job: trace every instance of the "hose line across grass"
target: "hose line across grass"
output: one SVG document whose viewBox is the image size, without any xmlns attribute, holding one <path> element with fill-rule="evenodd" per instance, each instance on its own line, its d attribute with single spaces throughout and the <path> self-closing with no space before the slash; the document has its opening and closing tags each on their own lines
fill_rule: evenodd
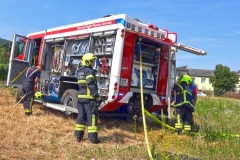
<svg viewBox="0 0 240 160">
<path fill-rule="evenodd" d="M 156 122 L 163 126 L 164 127 L 174 131 L 176 130 L 175 128 L 163 122 L 156 117 L 154 116 L 146 110 L 144 109 L 145 114 L 155 121 Z M 235 137 L 240 138 L 240 135 L 238 134 L 233 134 L 217 133 L 208 133 L 204 135 L 206 136 L 221 137 Z M 190 132 L 189 134 L 193 136 L 199 135 L 199 133 L 197 132 Z"/>
</svg>

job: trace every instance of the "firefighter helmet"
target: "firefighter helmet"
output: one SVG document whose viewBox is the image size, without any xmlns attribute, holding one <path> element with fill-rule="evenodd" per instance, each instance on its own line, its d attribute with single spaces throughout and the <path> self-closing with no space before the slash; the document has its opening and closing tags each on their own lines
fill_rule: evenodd
<svg viewBox="0 0 240 160">
<path fill-rule="evenodd" d="M 35 94 L 35 98 L 38 99 L 42 99 L 42 93 L 40 92 L 36 92 Z"/>
<path fill-rule="evenodd" d="M 186 82 L 188 86 L 192 81 L 192 78 L 188 75 L 184 75 L 182 79 L 181 78 L 181 82 Z"/>
<path fill-rule="evenodd" d="M 91 65 L 90 61 L 96 59 L 97 57 L 93 55 L 95 54 L 92 53 L 88 53 L 84 54 L 84 56 L 82 58 L 82 66 L 90 66 Z"/>
</svg>

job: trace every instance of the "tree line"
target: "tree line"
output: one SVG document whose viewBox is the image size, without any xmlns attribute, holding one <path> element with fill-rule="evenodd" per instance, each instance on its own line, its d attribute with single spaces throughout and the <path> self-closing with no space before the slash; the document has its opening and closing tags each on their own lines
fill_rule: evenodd
<svg viewBox="0 0 240 160">
<path fill-rule="evenodd" d="M 1 43 L 0 50 L 0 81 L 6 81 L 7 79 L 8 70 L 9 56 L 7 54 L 8 49 L 9 41 L 5 41 L 7 40 L 3 41 L 0 41 L 1 42 L 0 45 Z"/>
<path fill-rule="evenodd" d="M 0 38 L 0 47 L 2 47 L 4 45 L 9 43 L 11 41 L 4 39 Z"/>
</svg>

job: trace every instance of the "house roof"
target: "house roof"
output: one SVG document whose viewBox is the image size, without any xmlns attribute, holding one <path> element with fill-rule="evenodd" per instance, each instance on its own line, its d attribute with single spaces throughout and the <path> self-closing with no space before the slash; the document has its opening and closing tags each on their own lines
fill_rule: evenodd
<svg viewBox="0 0 240 160">
<path fill-rule="evenodd" d="M 181 71 L 187 71 L 188 70 L 188 66 L 187 65 L 185 66 L 177 67 L 176 70 Z"/>
<path fill-rule="evenodd" d="M 188 75 L 198 77 L 210 77 L 214 75 L 213 70 L 198 69 L 191 69 L 186 66 L 181 66 L 183 67 L 177 67 L 176 70 L 179 71 L 187 71 L 188 73 Z"/>
<path fill-rule="evenodd" d="M 188 69 L 188 73 L 190 76 L 203 77 L 210 77 L 214 75 L 213 70 L 209 70 L 197 69 Z"/>
</svg>

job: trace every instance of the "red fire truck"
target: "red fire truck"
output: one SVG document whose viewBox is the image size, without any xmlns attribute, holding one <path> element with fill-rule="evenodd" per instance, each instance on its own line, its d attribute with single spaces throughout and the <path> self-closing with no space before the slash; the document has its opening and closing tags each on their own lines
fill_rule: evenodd
<svg viewBox="0 0 240 160">
<path fill-rule="evenodd" d="M 9 69 L 7 81 L 7 86 L 13 86 L 18 87 L 17 100 L 19 100 L 21 95 L 21 85 L 26 71 L 29 66 L 41 64 L 45 65 L 45 71 L 42 72 L 40 81 L 35 90 L 44 94 L 43 99 L 36 99 L 34 100 L 48 107 L 65 112 L 66 114 L 77 113 L 77 102 L 78 86 L 75 74 L 79 65 L 81 65 L 81 58 L 85 53 L 89 52 L 93 53 L 97 56 L 95 69 L 98 82 L 99 92 L 100 96 L 104 99 L 99 109 L 100 114 L 105 115 L 125 117 L 140 113 L 141 108 L 140 91 L 140 64 L 139 57 L 142 56 L 142 73 L 144 101 L 145 108 L 150 112 L 158 112 L 162 109 L 170 109 L 171 89 L 176 78 L 176 53 L 179 49 L 199 55 L 207 55 L 205 51 L 182 44 L 177 44 L 177 33 L 159 29 L 158 27 L 152 24 L 145 24 L 138 19 L 134 19 L 124 14 L 108 16 L 102 18 L 59 27 L 53 28 L 23 36 L 15 34 L 12 43 L 9 64 Z"/>
</svg>

